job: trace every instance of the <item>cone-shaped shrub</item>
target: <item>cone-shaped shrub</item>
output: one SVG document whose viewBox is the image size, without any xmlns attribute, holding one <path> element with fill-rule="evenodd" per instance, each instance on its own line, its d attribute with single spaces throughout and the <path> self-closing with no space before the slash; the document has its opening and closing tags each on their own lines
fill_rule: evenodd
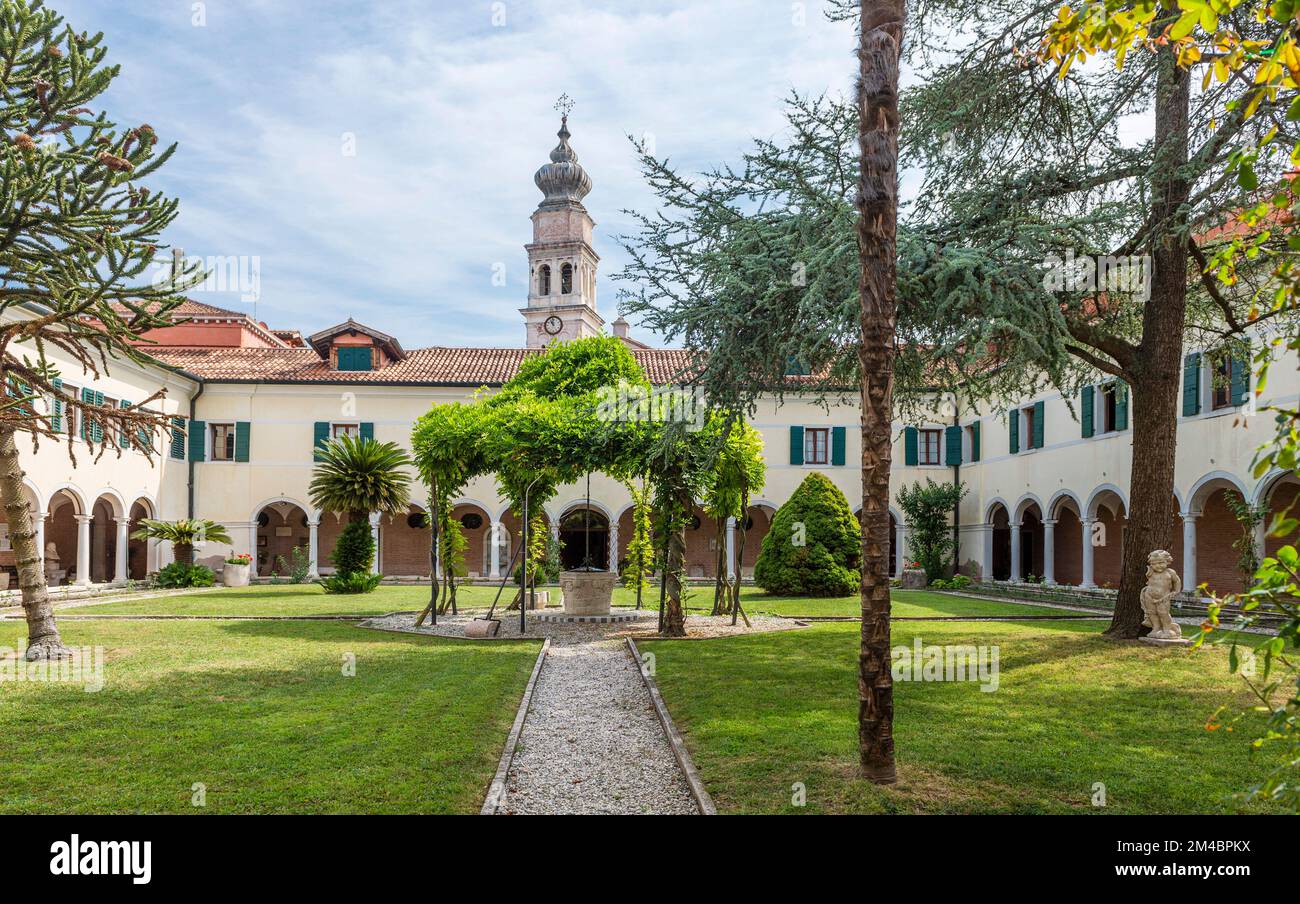
<svg viewBox="0 0 1300 904">
<path fill-rule="evenodd" d="M 764 538 L 754 572 L 755 583 L 772 594 L 807 596 L 843 596 L 857 593 L 860 588 L 861 537 L 859 524 L 842 492 L 824 475 L 814 472 L 807 477 L 775 515 L 770 531 Z"/>
</svg>

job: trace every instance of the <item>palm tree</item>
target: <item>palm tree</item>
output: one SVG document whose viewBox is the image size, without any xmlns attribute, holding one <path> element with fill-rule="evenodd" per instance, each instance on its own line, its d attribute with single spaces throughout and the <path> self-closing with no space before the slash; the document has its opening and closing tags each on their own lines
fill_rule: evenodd
<svg viewBox="0 0 1300 904">
<path fill-rule="evenodd" d="M 896 254 L 899 60 L 906 12 L 905 0 L 861 0 L 859 33 L 858 136 L 860 150 L 857 233 L 859 257 L 860 345 L 863 523 L 863 577 L 861 585 L 861 645 L 859 659 L 859 742 L 861 771 L 868 780 L 884 784 L 896 782 L 893 733 L 893 706 L 890 651 L 890 602 L 887 565 L 889 546 L 888 506 L 890 477 L 893 374 L 896 313 Z"/>
<path fill-rule="evenodd" d="M 390 514 L 404 513 L 410 504 L 410 477 L 405 469 L 413 464 L 408 454 L 394 442 L 381 443 L 373 439 L 345 435 L 325 443 L 317 452 L 317 461 L 309 488 L 311 503 L 323 511 L 347 512 L 353 522 L 367 520 L 371 512 Z"/>
<path fill-rule="evenodd" d="M 193 565 L 194 546 L 208 541 L 222 543 L 232 543 L 231 539 L 226 529 L 222 524 L 206 519 L 183 519 L 175 521 L 164 521 L 152 519 L 141 519 L 139 528 L 131 534 L 132 539 L 143 540 L 157 539 L 168 542 L 172 545 L 175 561 L 187 565 Z"/>
</svg>

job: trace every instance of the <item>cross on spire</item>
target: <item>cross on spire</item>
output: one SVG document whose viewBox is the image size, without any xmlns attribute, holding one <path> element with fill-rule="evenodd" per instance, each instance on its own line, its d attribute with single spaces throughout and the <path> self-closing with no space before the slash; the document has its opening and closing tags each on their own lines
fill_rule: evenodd
<svg viewBox="0 0 1300 904">
<path fill-rule="evenodd" d="M 566 93 L 562 93 L 555 103 L 554 108 L 556 111 L 561 113 L 563 120 L 567 121 L 567 117 L 574 105 L 573 101 Z"/>
</svg>

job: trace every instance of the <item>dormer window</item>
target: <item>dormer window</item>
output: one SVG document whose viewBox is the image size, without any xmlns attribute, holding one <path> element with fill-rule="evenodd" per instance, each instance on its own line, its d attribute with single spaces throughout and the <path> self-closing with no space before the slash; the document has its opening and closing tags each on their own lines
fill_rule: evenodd
<svg viewBox="0 0 1300 904">
<path fill-rule="evenodd" d="M 342 371 L 369 371 L 373 369 L 373 347 L 359 347 L 339 346 L 337 350 L 337 370 Z"/>
<path fill-rule="evenodd" d="M 561 294 L 571 294 L 573 285 L 573 268 L 571 264 L 565 262 L 561 269 Z"/>
<path fill-rule="evenodd" d="M 542 264 L 538 271 L 538 295 L 543 296 L 551 295 L 551 270 L 549 265 Z"/>
</svg>

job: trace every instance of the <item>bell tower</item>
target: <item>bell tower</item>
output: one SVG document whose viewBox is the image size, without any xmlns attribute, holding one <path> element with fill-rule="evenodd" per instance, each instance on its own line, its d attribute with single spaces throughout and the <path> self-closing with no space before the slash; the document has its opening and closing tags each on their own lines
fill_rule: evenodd
<svg viewBox="0 0 1300 904">
<path fill-rule="evenodd" d="M 526 346 L 540 349 L 554 340 L 564 341 L 602 334 L 604 323 L 596 309 L 596 275 L 599 258 L 592 247 L 594 222 L 581 201 L 593 187 L 590 179 L 569 143 L 567 117 L 573 102 L 563 94 L 555 107 L 561 113 L 560 142 L 550 154 L 550 161 L 537 171 L 533 180 L 545 196 L 532 215 L 533 239 L 527 246 L 530 284 L 527 306 L 520 310 L 526 321 Z"/>
</svg>

